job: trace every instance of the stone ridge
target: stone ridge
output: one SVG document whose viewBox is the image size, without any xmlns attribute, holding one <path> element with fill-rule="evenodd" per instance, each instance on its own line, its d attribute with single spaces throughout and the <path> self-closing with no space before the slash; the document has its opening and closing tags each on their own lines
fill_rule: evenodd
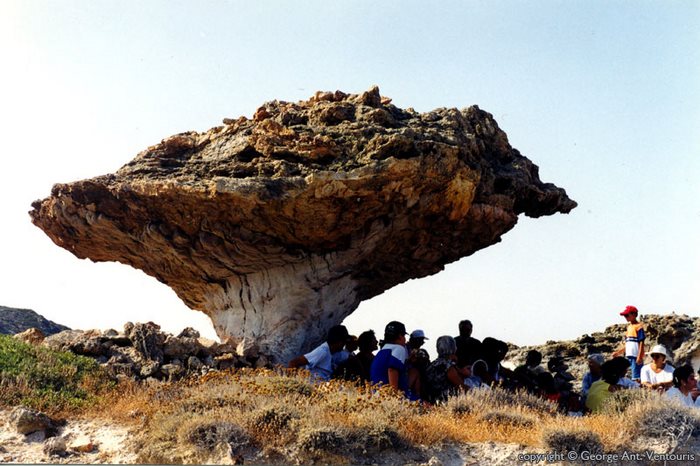
<svg viewBox="0 0 700 466">
<path fill-rule="evenodd" d="M 576 205 L 561 188 L 540 181 L 537 166 L 513 148 L 490 114 L 475 106 L 462 110 L 441 108 L 424 114 L 397 108 L 374 87 L 361 95 L 320 92 L 307 101 L 292 103 L 273 101 L 260 107 L 252 118 L 225 119 L 223 125 L 202 133 L 188 132 L 172 136 L 144 151 L 114 174 L 73 183 L 55 185 L 49 198 L 33 203 L 32 221 L 59 245 L 79 257 L 100 261 L 118 261 L 140 269 L 171 287 L 189 307 L 208 313 L 220 338 L 240 342 L 240 352 L 263 350 L 281 360 L 322 342 L 329 327 L 342 321 L 361 302 L 407 280 L 437 273 L 450 263 L 500 241 L 500 236 L 515 226 L 519 213 L 533 217 L 571 211 Z"/>
<path fill-rule="evenodd" d="M 45 318 L 32 310 L 12 308 L 0 306 L 0 334 L 13 335 L 24 331 L 31 328 L 37 328 L 42 331 L 44 335 L 51 335 L 69 329 L 68 327 L 58 324 Z"/>
</svg>

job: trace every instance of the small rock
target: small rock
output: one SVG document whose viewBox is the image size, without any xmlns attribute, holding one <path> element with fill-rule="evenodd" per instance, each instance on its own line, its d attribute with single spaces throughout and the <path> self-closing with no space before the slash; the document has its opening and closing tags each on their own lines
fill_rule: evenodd
<svg viewBox="0 0 700 466">
<path fill-rule="evenodd" d="M 89 453 L 95 450 L 96 446 L 90 438 L 84 435 L 82 435 L 70 443 L 69 449 L 76 452 L 83 453 Z"/>
<path fill-rule="evenodd" d="M 44 442 L 43 449 L 44 453 L 50 456 L 64 456 L 66 453 L 66 443 L 64 437 L 51 437 Z"/>
<path fill-rule="evenodd" d="M 236 367 L 237 358 L 231 353 L 227 353 L 215 358 L 217 369 L 223 370 L 231 368 Z"/>
<path fill-rule="evenodd" d="M 180 377 L 184 372 L 184 367 L 180 364 L 175 364 L 171 363 L 163 365 L 160 369 L 162 374 L 168 377 L 168 380 L 174 380 Z"/>
<path fill-rule="evenodd" d="M 160 367 L 159 363 L 156 361 L 149 361 L 144 363 L 139 372 L 139 373 L 142 378 L 146 378 L 154 376 L 156 374 Z"/>
<path fill-rule="evenodd" d="M 254 367 L 257 368 L 263 368 L 267 367 L 271 364 L 270 363 L 267 357 L 263 355 L 260 355 L 255 362 Z"/>
<path fill-rule="evenodd" d="M 54 425 L 51 419 L 46 415 L 35 410 L 23 407 L 17 407 L 10 413 L 10 421 L 18 432 L 25 435 L 35 432 L 53 428 Z"/>
<path fill-rule="evenodd" d="M 191 370 L 196 371 L 200 371 L 203 366 L 204 366 L 201 360 L 195 356 L 190 356 L 187 360 L 187 367 Z"/>
</svg>

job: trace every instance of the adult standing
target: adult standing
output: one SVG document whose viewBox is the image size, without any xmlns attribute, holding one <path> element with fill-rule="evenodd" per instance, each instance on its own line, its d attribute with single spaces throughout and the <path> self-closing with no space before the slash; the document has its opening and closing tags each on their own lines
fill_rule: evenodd
<svg viewBox="0 0 700 466">
<path fill-rule="evenodd" d="M 462 320 L 459 324 L 459 336 L 455 337 L 455 341 L 457 346 L 457 363 L 459 367 L 471 366 L 476 360 L 480 358 L 481 341 L 472 337 L 473 326 L 470 320 Z"/>
<path fill-rule="evenodd" d="M 642 387 L 654 389 L 663 392 L 673 386 L 673 377 L 674 367 L 667 362 L 669 354 L 663 345 L 655 345 L 650 352 L 652 362 L 643 366 L 641 370 L 640 378 Z"/>
</svg>

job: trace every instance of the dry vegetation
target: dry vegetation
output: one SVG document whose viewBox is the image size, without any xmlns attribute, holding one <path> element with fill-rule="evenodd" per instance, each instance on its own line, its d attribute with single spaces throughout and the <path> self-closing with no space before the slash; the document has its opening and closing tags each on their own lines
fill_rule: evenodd
<svg viewBox="0 0 700 466">
<path fill-rule="evenodd" d="M 267 463 L 312 462 L 334 463 L 383 462 L 380 458 L 399 451 L 419 462 L 426 461 L 420 447 L 438 447 L 447 443 L 499 442 L 521 444 L 526 450 L 612 452 L 636 447 L 629 442 L 644 436 L 662 438 L 664 451 L 672 451 L 700 427 L 700 421 L 691 411 L 665 403 L 657 394 L 644 391 L 624 392 L 612 400 L 604 414 L 577 418 L 560 415 L 551 403 L 531 395 L 500 390 L 478 390 L 452 399 L 444 405 L 430 406 L 409 402 L 385 389 L 378 390 L 337 381 L 313 386 L 302 373 L 264 370 L 243 370 L 234 372 L 223 372 L 196 380 L 150 387 L 124 385 L 108 399 L 94 407 L 92 414 L 132 424 L 136 427 L 135 447 L 139 454 L 138 461 L 146 463 L 201 463 L 243 459 Z"/>
<path fill-rule="evenodd" d="M 641 390 L 620 391 L 611 399 L 603 414 L 575 418 L 558 413 L 555 405 L 536 396 L 497 389 L 472 391 L 438 406 L 411 403 L 391 391 L 339 381 L 313 385 L 305 372 L 245 370 L 212 373 L 200 378 L 171 383 L 148 384 L 125 381 L 114 384 L 94 361 L 74 355 L 29 347 L 6 337 L 0 340 L 0 404 L 9 407 L 20 404 L 36 407 L 54 416 L 82 417 L 132 426 L 134 434 L 131 446 L 142 463 L 198 463 L 246 461 L 256 463 L 360 463 L 426 462 L 426 448 L 435 451 L 448 444 L 495 442 L 521 445 L 522 451 L 582 451 L 597 452 L 638 451 L 653 446 L 656 452 L 673 452 L 700 430 L 700 419 L 690 410 L 668 403 L 657 394 Z"/>
</svg>

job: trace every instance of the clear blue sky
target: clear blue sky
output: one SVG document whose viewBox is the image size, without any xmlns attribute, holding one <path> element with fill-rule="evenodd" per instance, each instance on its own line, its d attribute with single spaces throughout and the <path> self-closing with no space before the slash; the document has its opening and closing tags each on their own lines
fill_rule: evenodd
<svg viewBox="0 0 700 466">
<path fill-rule="evenodd" d="M 364 304 L 345 322 L 354 333 L 372 327 L 380 334 L 387 320 L 402 319 L 410 329 L 423 327 L 430 337 L 455 333 L 458 320 L 472 318 L 476 337 L 495 336 L 521 345 L 573 337 L 621 321 L 617 313 L 628 304 L 636 304 L 644 314 L 676 312 L 699 316 L 700 258 L 697 241 L 700 222 L 700 2 L 694 1 L 450 1 L 226 2 L 6 1 L 0 2 L 0 130 L 2 138 L 0 182 L 0 305 L 32 308 L 54 321 L 78 328 L 120 328 L 126 320 L 159 322 L 170 332 L 191 324 L 212 335 L 204 315 L 187 309 L 166 286 L 124 265 L 83 262 L 55 245 L 28 220 L 31 201 L 48 196 L 52 183 L 73 181 L 115 171 L 139 151 L 169 135 L 190 129 L 203 130 L 218 125 L 223 117 L 250 116 L 265 100 L 304 100 L 318 90 L 363 91 L 375 84 L 399 106 L 423 111 L 476 104 L 492 113 L 515 147 L 539 165 L 542 179 L 564 187 L 580 206 L 570 214 L 534 220 L 523 218 L 501 243 L 451 265 L 435 276 L 405 283 Z"/>
</svg>

